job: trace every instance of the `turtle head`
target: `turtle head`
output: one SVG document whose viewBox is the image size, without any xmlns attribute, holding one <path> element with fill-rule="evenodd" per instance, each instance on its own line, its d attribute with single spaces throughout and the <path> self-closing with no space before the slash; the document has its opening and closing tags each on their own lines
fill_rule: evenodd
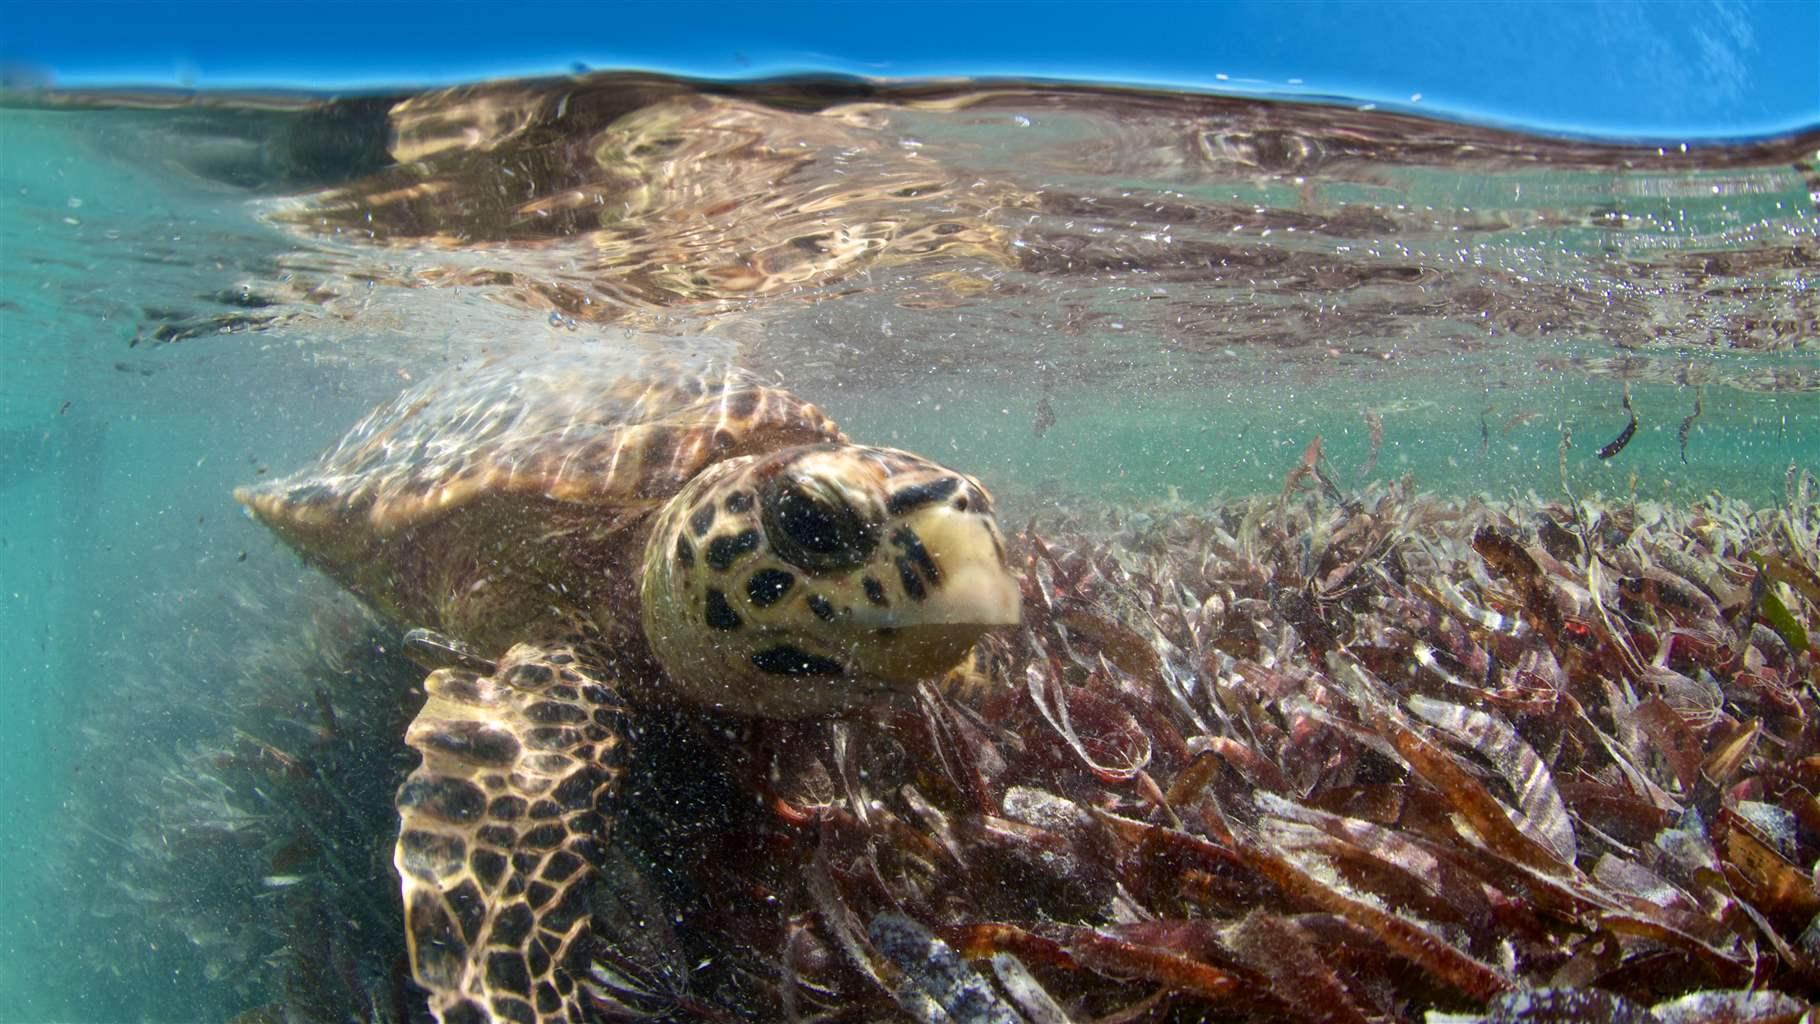
<svg viewBox="0 0 1820 1024">
<path fill-rule="evenodd" d="M 940 675 L 962 660 L 987 630 L 1020 621 L 1019 587 L 1010 572 L 988 494 L 975 479 L 903 451 L 823 443 L 722 462 L 699 475 L 659 514 L 646 548 L 641 586 L 643 624 L 647 638 L 679 695 L 701 704 L 772 717 L 802 716 L 859 705 Z"/>
</svg>

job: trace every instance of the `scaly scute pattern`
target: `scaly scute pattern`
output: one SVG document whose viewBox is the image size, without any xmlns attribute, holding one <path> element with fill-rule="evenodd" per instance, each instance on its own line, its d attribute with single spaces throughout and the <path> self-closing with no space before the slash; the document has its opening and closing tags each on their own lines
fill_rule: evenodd
<svg viewBox="0 0 1820 1024">
<path fill-rule="evenodd" d="M 638 559 L 636 527 L 705 467 L 721 460 L 795 445 L 844 440 L 836 426 L 816 406 L 731 370 L 665 353 L 637 357 L 593 347 L 552 351 L 528 350 L 438 375 L 375 409 L 310 467 L 292 476 L 235 492 L 253 514 L 311 562 L 391 619 L 455 636 L 493 657 L 527 637 L 548 636 L 539 626 L 552 593 L 565 593 L 607 631 L 636 629 L 635 596 L 624 582 Z"/>
<path fill-rule="evenodd" d="M 590 350 L 520 353 L 418 384 L 368 414 L 312 467 L 293 476 L 236 493 L 259 517 L 278 528 L 350 527 L 390 534 L 479 501 L 513 495 L 600 507 L 665 499 L 712 461 L 790 444 L 842 439 L 832 422 L 812 405 L 778 389 L 757 385 L 735 370 L 689 364 L 676 357 L 655 354 L 635 361 Z"/>
<path fill-rule="evenodd" d="M 426 679 L 427 701 L 406 735 L 424 759 L 397 793 L 402 828 L 393 859 L 402 880 L 410 958 L 417 980 L 431 992 L 430 1006 L 444 1024 L 508 1021 L 526 1024 L 562 1024 L 583 1019 L 570 961 L 584 955 L 590 923 L 586 890 L 595 873 L 622 764 L 621 710 L 612 687 L 585 674 L 570 649 L 522 644 L 510 649 L 491 676 L 461 669 L 439 669 Z"/>
</svg>

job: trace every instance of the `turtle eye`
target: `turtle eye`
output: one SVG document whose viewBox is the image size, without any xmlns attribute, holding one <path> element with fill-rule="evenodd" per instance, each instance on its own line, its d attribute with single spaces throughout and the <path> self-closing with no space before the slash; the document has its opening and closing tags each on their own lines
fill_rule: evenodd
<svg viewBox="0 0 1820 1024">
<path fill-rule="evenodd" d="M 814 571 L 833 571 L 855 567 L 865 562 L 877 545 L 877 530 L 835 493 L 810 481 L 780 474 L 767 489 L 762 503 L 766 532 L 779 556 L 799 566 Z"/>
</svg>

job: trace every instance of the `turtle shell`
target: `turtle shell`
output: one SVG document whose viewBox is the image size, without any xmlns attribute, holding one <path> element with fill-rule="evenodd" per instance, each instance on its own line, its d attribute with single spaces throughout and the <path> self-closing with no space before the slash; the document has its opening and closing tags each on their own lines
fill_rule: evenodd
<svg viewBox="0 0 1820 1024">
<path fill-rule="evenodd" d="M 448 632 L 491 654 L 535 632 L 537 619 L 578 611 L 610 632 L 637 628 L 635 577 L 649 516 L 706 467 L 723 459 L 845 438 L 817 407 L 730 369 L 699 366 L 663 354 L 631 359 L 604 345 L 506 356 L 441 374 L 378 406 L 310 467 L 295 475 L 236 491 L 237 500 L 301 554 L 378 609 L 404 622 Z"/>
</svg>

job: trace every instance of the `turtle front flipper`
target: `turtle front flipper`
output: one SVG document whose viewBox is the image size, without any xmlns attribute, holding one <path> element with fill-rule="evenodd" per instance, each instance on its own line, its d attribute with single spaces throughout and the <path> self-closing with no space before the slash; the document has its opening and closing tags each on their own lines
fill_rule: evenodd
<svg viewBox="0 0 1820 1024">
<path fill-rule="evenodd" d="M 490 675 L 459 667 L 439 669 L 426 678 L 427 700 L 405 737 L 424 757 L 396 794 L 402 823 L 393 861 L 401 879 L 410 957 L 416 980 L 430 992 L 430 1007 L 443 1024 L 566 1024 L 582 1020 L 580 989 L 572 976 L 585 959 L 590 921 L 587 896 L 606 837 L 605 803 L 615 790 L 621 764 L 620 709 L 612 687 L 586 675 L 568 649 L 520 644 L 507 652 Z"/>
</svg>

